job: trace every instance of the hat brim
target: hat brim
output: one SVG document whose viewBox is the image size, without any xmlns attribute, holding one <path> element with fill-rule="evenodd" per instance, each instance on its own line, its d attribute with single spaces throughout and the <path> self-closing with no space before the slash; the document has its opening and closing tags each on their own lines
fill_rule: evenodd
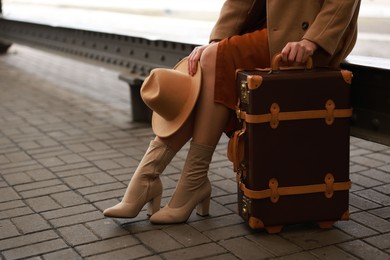
<svg viewBox="0 0 390 260">
<path fill-rule="evenodd" d="M 167 120 L 159 115 L 158 113 L 153 112 L 152 117 L 152 128 L 155 134 L 160 137 L 168 137 L 172 135 L 177 131 L 178 131 L 188 118 L 192 111 L 195 105 L 198 98 L 200 92 L 201 78 L 201 69 L 199 63 L 197 65 L 197 70 L 196 74 L 192 77 L 191 86 L 185 86 L 191 88 L 189 97 L 184 105 L 182 110 L 177 117 L 171 120 Z M 184 73 L 188 73 L 188 58 L 186 57 L 179 62 L 173 69 Z"/>
</svg>

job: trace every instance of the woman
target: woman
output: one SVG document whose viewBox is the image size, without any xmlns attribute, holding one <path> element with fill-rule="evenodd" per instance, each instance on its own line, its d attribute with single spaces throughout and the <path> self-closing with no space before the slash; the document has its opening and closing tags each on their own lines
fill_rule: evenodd
<svg viewBox="0 0 390 260">
<path fill-rule="evenodd" d="M 188 57 L 188 73 L 195 77 L 199 72 L 199 62 L 202 74 L 201 89 L 195 108 L 182 125 L 168 136 L 155 136 L 132 178 L 122 201 L 113 207 L 105 210 L 104 215 L 112 217 L 135 217 L 147 202 L 152 202 L 150 222 L 157 224 L 165 224 L 185 222 L 198 204 L 197 213 L 201 215 L 208 215 L 211 186 L 207 176 L 208 168 L 216 146 L 223 132 L 228 133 L 234 129 L 236 122 L 234 111 L 237 100 L 235 81 L 235 69 L 240 68 L 251 69 L 261 67 L 269 67 L 271 58 L 280 51 L 284 63 L 303 63 L 312 55 L 315 66 L 327 66 L 338 67 L 340 63 L 350 52 L 355 44 L 357 33 L 357 22 L 360 0 L 296 0 L 292 1 L 278 0 L 227 0 L 223 6 L 218 20 L 211 33 L 209 45 L 196 47 Z M 162 189 L 159 176 L 175 155 L 191 137 L 191 144 L 181 176 L 174 193 L 168 204 L 159 211 Z"/>
</svg>

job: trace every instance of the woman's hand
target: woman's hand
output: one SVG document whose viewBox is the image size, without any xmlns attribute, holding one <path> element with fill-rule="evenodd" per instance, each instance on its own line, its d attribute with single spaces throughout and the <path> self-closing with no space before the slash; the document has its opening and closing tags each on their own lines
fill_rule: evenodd
<svg viewBox="0 0 390 260">
<path fill-rule="evenodd" d="M 312 56 L 319 46 L 315 43 L 305 39 L 304 39 L 298 42 L 290 42 L 286 44 L 286 45 L 281 52 L 283 62 L 288 63 L 299 63 L 297 64 L 305 63 L 309 57 L 310 56 Z"/>
<path fill-rule="evenodd" d="M 197 70 L 197 64 L 199 61 L 203 52 L 209 45 L 208 43 L 208 45 L 200 46 L 195 47 L 188 57 L 188 72 L 191 76 L 195 75 L 195 74 Z"/>
</svg>

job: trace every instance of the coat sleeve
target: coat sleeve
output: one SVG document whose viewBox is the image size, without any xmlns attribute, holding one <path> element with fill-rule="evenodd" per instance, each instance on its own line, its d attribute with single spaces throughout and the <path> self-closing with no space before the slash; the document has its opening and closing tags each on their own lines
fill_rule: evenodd
<svg viewBox="0 0 390 260">
<path fill-rule="evenodd" d="M 312 41 L 316 43 L 329 54 L 332 55 L 337 51 L 337 47 L 341 45 L 347 29 L 349 28 L 350 24 L 360 5 L 360 0 L 325 0 L 321 9 L 313 23 L 303 37 L 305 39 Z"/>
<path fill-rule="evenodd" d="M 211 32 L 209 41 L 219 41 L 225 38 L 235 35 L 239 34 L 243 23 L 244 23 L 248 13 L 252 6 L 253 6 L 254 0 L 226 0 L 222 7 L 219 17 L 216 23 Z"/>
</svg>

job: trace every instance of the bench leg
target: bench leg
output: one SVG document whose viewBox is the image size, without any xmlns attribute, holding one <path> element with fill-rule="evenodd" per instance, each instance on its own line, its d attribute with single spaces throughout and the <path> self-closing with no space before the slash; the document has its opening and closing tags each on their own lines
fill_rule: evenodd
<svg viewBox="0 0 390 260">
<path fill-rule="evenodd" d="M 8 50 L 12 44 L 13 43 L 7 42 L 5 42 L 0 40 L 0 54 L 5 54 Z"/>
<path fill-rule="evenodd" d="M 149 123 L 151 122 L 152 112 L 150 108 L 146 106 L 141 97 L 140 93 L 140 89 L 142 85 L 142 82 L 137 83 L 129 84 L 130 93 L 131 107 L 132 118 L 134 122 L 145 122 Z"/>
</svg>

